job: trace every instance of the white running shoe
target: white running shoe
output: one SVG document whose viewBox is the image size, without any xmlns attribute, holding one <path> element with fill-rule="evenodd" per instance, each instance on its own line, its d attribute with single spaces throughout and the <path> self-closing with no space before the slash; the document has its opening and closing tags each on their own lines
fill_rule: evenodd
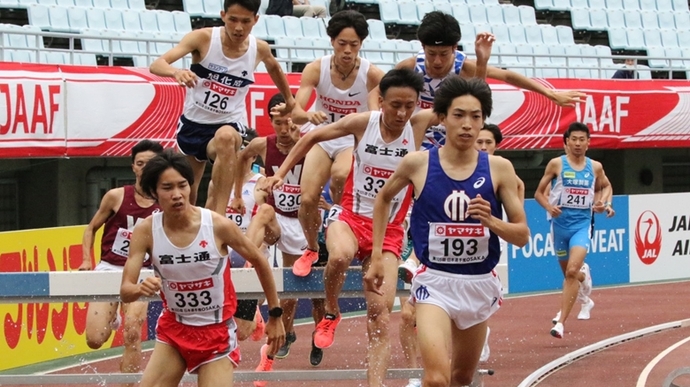
<svg viewBox="0 0 690 387">
<path fill-rule="evenodd" d="M 420 387 L 422 386 L 421 381 L 421 379 L 416 378 L 412 378 L 408 380 L 408 385 L 407 383 L 406 387 Z"/>
<path fill-rule="evenodd" d="M 588 302 L 583 304 L 579 313 L 577 317 L 578 320 L 586 320 L 590 319 L 590 314 L 591 310 L 595 305 L 594 301 L 590 298 L 588 298 Z"/>
<path fill-rule="evenodd" d="M 408 259 L 398 266 L 398 278 L 407 284 L 411 284 L 412 279 L 414 276 L 418 268 L 418 266 L 413 259 Z"/>
<path fill-rule="evenodd" d="M 111 321 L 110 326 L 111 330 L 113 331 L 117 331 L 121 325 L 122 321 L 122 318 L 119 312 L 116 312 L 116 316 L 115 320 Z"/>
<path fill-rule="evenodd" d="M 583 263 L 582 267 L 580 271 L 584 273 L 584 280 L 580 284 L 578 294 L 578 298 L 583 304 L 587 302 L 590 295 L 592 291 L 592 280 L 591 276 L 590 269 L 587 263 Z"/>
<path fill-rule="evenodd" d="M 490 332 L 490 328 L 487 327 L 487 332 L 484 345 L 480 357 L 480 362 L 487 362 L 490 356 L 489 338 Z"/>
<path fill-rule="evenodd" d="M 561 315 L 561 311 L 559 310 L 555 317 L 552 319 L 552 323 L 555 324 L 557 324 L 560 319 Z"/>
<path fill-rule="evenodd" d="M 564 327 L 562 323 L 558 322 L 553 327 L 550 332 L 551 336 L 555 337 L 560 339 L 563 338 L 564 331 Z"/>
</svg>

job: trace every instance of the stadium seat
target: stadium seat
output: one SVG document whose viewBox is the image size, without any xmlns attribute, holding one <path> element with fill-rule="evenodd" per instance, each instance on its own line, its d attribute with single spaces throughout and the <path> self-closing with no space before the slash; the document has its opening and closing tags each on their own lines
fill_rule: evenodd
<svg viewBox="0 0 690 387">
<path fill-rule="evenodd" d="M 219 18 L 222 10 L 222 0 L 203 0 L 204 7 L 204 11 L 207 17 L 212 18 Z"/>
<path fill-rule="evenodd" d="M 690 48 L 681 48 L 681 53 L 684 60 L 683 62 L 685 67 L 690 68 Z"/>
<path fill-rule="evenodd" d="M 516 47 L 518 45 L 512 44 L 501 44 L 496 46 L 496 50 L 499 58 L 499 63 L 504 67 L 516 65 L 518 64 L 518 60 L 516 55 L 513 55 L 517 52 Z"/>
<path fill-rule="evenodd" d="M 570 0 L 553 0 L 553 3 L 552 10 L 561 11 L 566 11 L 570 9 L 571 9 L 570 2 Z"/>
<path fill-rule="evenodd" d="M 379 52 L 380 46 L 380 42 L 378 41 L 370 40 L 366 39 L 368 40 L 364 40 L 362 47 L 361 54 L 364 58 L 375 64 L 383 62 L 382 56 L 380 50 Z"/>
<path fill-rule="evenodd" d="M 625 28 L 625 18 L 623 13 L 621 11 L 623 10 L 616 10 L 608 9 L 607 14 L 608 24 L 609 28 Z"/>
<path fill-rule="evenodd" d="M 535 9 L 540 10 L 549 10 L 553 8 L 553 0 L 535 0 L 534 3 Z"/>
<path fill-rule="evenodd" d="M 505 23 L 509 25 L 520 24 L 520 10 L 512 4 L 502 5 L 501 6 L 503 9 L 503 19 Z"/>
<path fill-rule="evenodd" d="M 409 25 L 419 25 L 420 21 L 417 11 L 417 7 L 415 3 L 411 1 L 406 0 L 402 0 L 398 2 L 399 15 L 400 19 L 399 23 Z"/>
<path fill-rule="evenodd" d="M 92 0 L 74 0 L 75 6 L 88 8 L 93 7 L 93 3 Z"/>
<path fill-rule="evenodd" d="M 625 24 L 626 28 L 637 28 L 641 29 L 642 28 L 642 24 L 639 11 L 626 9 L 624 13 Z"/>
<path fill-rule="evenodd" d="M 671 29 L 675 29 L 676 27 L 674 15 L 674 12 L 669 11 L 657 12 L 657 19 L 659 27 L 663 29 L 666 28 Z M 680 28 L 686 28 L 684 29 L 690 28 L 687 24 L 684 26 L 677 26 Z M 685 12 L 687 17 L 688 12 Z"/>
<path fill-rule="evenodd" d="M 19 4 L 17 0 L 0 0 L 0 8 L 15 8 L 19 6 Z"/>
<path fill-rule="evenodd" d="M 122 11 L 118 9 L 111 9 L 104 13 L 106 26 L 108 30 L 124 30 L 124 26 L 122 16 Z"/>
<path fill-rule="evenodd" d="M 491 32 L 491 25 L 487 23 L 478 23 L 474 25 L 474 26 L 476 34 L 478 34 L 482 32 Z M 473 45 L 476 39 L 476 35 L 472 37 L 472 41 Z"/>
<path fill-rule="evenodd" d="M 672 0 L 656 0 L 656 10 L 661 12 L 666 11 L 673 11 L 674 7 Z"/>
<path fill-rule="evenodd" d="M 489 5 L 485 7 L 486 18 L 490 24 L 494 25 L 505 24 L 503 13 L 503 8 L 499 5 Z"/>
<path fill-rule="evenodd" d="M 510 36 L 511 42 L 514 43 L 520 44 L 527 43 L 524 27 L 521 25 L 516 25 L 518 24 L 514 25 L 510 25 L 509 24 L 508 29 Z"/>
<path fill-rule="evenodd" d="M 155 12 L 159 31 L 163 33 L 167 33 L 176 32 L 176 29 L 174 17 L 171 12 L 167 11 L 159 10 L 154 11 Z"/>
<path fill-rule="evenodd" d="M 587 30 L 591 29 L 591 26 L 589 10 L 585 8 L 572 8 L 571 11 L 572 28 L 575 30 Z"/>
<path fill-rule="evenodd" d="M 2 24 L 0 27 L 0 32 L 4 32 L 3 41 L 3 45 L 7 47 L 18 48 L 25 48 L 29 47 L 28 43 L 28 39 L 35 37 L 26 35 L 21 29 L 21 27 L 11 24 Z M 10 33 L 15 31 L 17 33 Z"/>
<path fill-rule="evenodd" d="M 518 63 L 528 66 L 533 66 L 535 58 L 532 56 L 533 52 L 532 45 L 530 44 L 517 44 L 516 47 L 516 53 L 520 55 L 517 58 Z"/>
<path fill-rule="evenodd" d="M 621 0 L 605 0 L 606 4 L 606 8 L 609 10 L 622 10 L 623 8 L 623 1 Z"/>
<path fill-rule="evenodd" d="M 631 28 L 626 28 L 626 32 L 628 44 L 628 48 L 631 49 L 643 50 L 646 49 L 645 40 L 645 36 L 643 30 L 639 29 Z"/>
<path fill-rule="evenodd" d="M 311 47 L 313 47 L 313 40 L 309 38 L 301 37 L 295 37 L 295 49 L 291 50 L 291 54 L 296 62 L 305 63 L 311 62 L 316 59 L 314 51 Z"/>
<path fill-rule="evenodd" d="M 605 0 L 589 0 L 589 5 L 590 9 L 606 9 L 606 4 Z"/>
<path fill-rule="evenodd" d="M 455 3 L 451 4 L 453 11 L 453 15 L 458 21 L 461 27 L 465 24 L 471 23 L 469 7 L 465 4 L 461 3 Z"/>
<path fill-rule="evenodd" d="M 571 0 L 570 5 L 571 3 L 571 8 L 587 8 L 589 7 L 588 0 Z"/>
<path fill-rule="evenodd" d="M 140 21 L 141 26 L 143 31 L 148 31 L 155 32 L 159 31 L 157 16 L 156 12 L 152 10 L 144 10 L 139 13 Z"/>
<path fill-rule="evenodd" d="M 67 32 L 71 31 L 70 23 L 68 17 L 68 8 L 60 6 L 54 5 L 48 8 L 50 20 L 50 29 L 54 31 L 58 31 Z"/>
<path fill-rule="evenodd" d="M 435 11 L 438 11 L 451 15 L 453 14 L 453 9 L 451 4 L 447 2 L 435 2 L 433 3 Z"/>
<path fill-rule="evenodd" d="M 134 55 L 139 54 L 139 42 L 132 40 L 119 40 L 120 52 L 126 55 Z M 118 34 L 120 38 L 128 39 L 129 38 L 138 38 L 138 31 L 122 31 Z"/>
<path fill-rule="evenodd" d="M 640 4 L 638 0 L 622 0 L 623 2 L 623 8 L 626 10 L 639 10 L 640 8 Z"/>
<path fill-rule="evenodd" d="M 380 0 L 379 2 L 380 20 L 385 24 L 396 24 L 400 22 L 400 17 L 398 3 L 394 0 Z"/>
<path fill-rule="evenodd" d="M 663 58 L 665 58 L 665 52 L 664 48 L 660 47 L 651 47 L 647 49 L 648 58 L 649 56 L 648 63 L 650 68 L 656 68 L 669 67 L 669 62 Z"/>
<path fill-rule="evenodd" d="M 299 18 L 292 16 L 284 16 L 282 17 L 286 35 L 295 38 L 304 36 L 303 34 L 302 23 Z"/>
<path fill-rule="evenodd" d="M 128 0 L 129 9 L 138 10 L 145 10 L 146 8 L 144 0 Z"/>
<path fill-rule="evenodd" d="M 29 6 L 27 11 L 28 13 L 28 19 L 30 24 L 46 30 L 50 29 L 51 25 L 49 15 L 49 10 L 48 6 L 36 4 L 32 4 L 34 5 Z"/>
<path fill-rule="evenodd" d="M 655 29 L 659 28 L 656 11 L 646 10 L 641 10 L 640 15 L 643 29 Z"/>
<path fill-rule="evenodd" d="M 266 27 L 267 35 L 269 39 L 274 40 L 279 37 L 283 37 L 287 35 L 286 34 L 282 18 L 280 16 L 272 15 L 266 15 L 262 17 L 266 20 Z"/>
<path fill-rule="evenodd" d="M 492 32 L 496 39 L 496 43 L 504 44 L 510 42 L 510 34 L 507 25 L 503 24 L 492 24 Z"/>
<path fill-rule="evenodd" d="M 34 4 L 39 4 L 37 0 L 18 0 L 18 6 L 27 8 Z"/>
<path fill-rule="evenodd" d="M 477 4 L 469 6 L 470 18 L 471 22 L 476 25 L 477 24 L 481 24 L 488 23 L 485 7 L 483 4 L 478 5 Z"/>
<path fill-rule="evenodd" d="M 322 38 L 313 38 L 313 46 L 315 47 L 314 52 L 315 58 L 319 58 L 326 55 L 331 51 L 332 47 L 330 42 L 330 38 Z"/>
<path fill-rule="evenodd" d="M 103 45 L 103 41 L 95 36 L 99 36 L 100 34 L 98 30 L 90 29 L 84 29 L 81 33 L 86 36 L 92 36 L 88 38 L 82 38 L 81 47 L 82 45 L 82 50 L 87 51 L 90 53 L 102 53 L 105 51 Z"/>
<path fill-rule="evenodd" d="M 382 63 L 380 64 L 378 64 L 377 67 L 383 71 L 385 73 L 386 73 L 394 68 L 394 66 L 388 64 Z"/>
<path fill-rule="evenodd" d="M 97 64 L 96 56 L 93 54 L 83 53 L 79 53 L 73 52 L 72 54 L 74 59 L 73 62 L 75 64 L 91 66 L 96 66 Z"/>
<path fill-rule="evenodd" d="M 673 68 L 686 70 L 690 66 L 686 66 L 685 62 L 682 58 L 682 50 L 678 47 L 672 47 L 670 48 L 665 48 L 663 57 L 668 59 L 669 63 L 669 66 L 673 67 Z"/>
<path fill-rule="evenodd" d="M 651 72 L 648 66 L 638 64 L 637 67 L 637 71 L 639 75 L 639 79 L 642 80 L 650 80 L 652 79 Z"/>
<path fill-rule="evenodd" d="M 420 22 L 422 19 L 427 13 L 432 12 L 435 10 L 434 6 L 432 2 L 427 0 L 420 0 L 416 2 L 417 7 L 417 11 L 418 19 Z"/>
<path fill-rule="evenodd" d="M 526 39 L 527 43 L 532 44 L 543 44 L 542 32 L 541 27 L 535 24 L 533 25 L 528 25 L 524 26 Z"/>
<path fill-rule="evenodd" d="M 88 22 L 86 14 L 86 8 L 73 6 L 67 9 L 67 15 L 71 29 L 74 31 L 80 31 L 83 29 L 88 28 Z"/>
<path fill-rule="evenodd" d="M 275 45 L 280 47 L 276 48 L 276 58 L 287 59 L 291 60 L 291 56 L 290 48 L 295 46 L 294 38 L 285 36 L 279 36 L 275 38 Z"/>
<path fill-rule="evenodd" d="M 27 50 L 14 50 L 12 53 L 12 59 L 14 62 L 23 63 L 35 63 L 37 62 L 36 57 L 36 52 Z"/>
<path fill-rule="evenodd" d="M 127 9 L 122 11 L 122 19 L 125 32 L 126 31 L 130 31 L 135 32 L 143 30 L 140 21 L 140 10 Z"/>
<path fill-rule="evenodd" d="M 94 7 L 96 8 L 105 9 L 110 9 L 110 0 L 92 0 L 93 4 Z"/>
<path fill-rule="evenodd" d="M 74 6 L 74 0 L 56 0 L 56 5 L 63 7 L 67 7 Z"/>
<path fill-rule="evenodd" d="M 381 63 L 385 63 L 387 64 L 394 65 L 397 63 L 395 55 L 397 48 L 397 43 L 392 40 L 383 40 L 379 42 L 381 53 Z"/>
<path fill-rule="evenodd" d="M 172 11 L 171 13 L 173 17 L 176 31 L 186 33 L 192 31 L 192 27 L 191 22 L 190 15 L 185 12 L 177 11 Z"/>
<path fill-rule="evenodd" d="M 465 45 L 466 44 L 474 44 L 476 33 L 474 26 L 470 23 L 462 23 L 464 24 L 460 24 L 461 32 L 461 44 Z"/>
<path fill-rule="evenodd" d="M 300 17 L 299 20 L 301 24 L 302 35 L 309 38 L 318 38 L 325 37 L 321 35 L 322 30 L 321 26 L 323 23 L 319 18 L 307 17 Z M 369 29 L 371 30 L 371 26 Z"/>
<path fill-rule="evenodd" d="M 608 30 L 609 44 L 610 48 L 616 50 L 627 49 L 628 45 L 626 28 L 611 28 Z"/>
<path fill-rule="evenodd" d="M 559 76 L 563 77 L 567 76 L 565 70 L 567 61 L 566 57 L 565 46 L 560 44 L 558 45 L 554 45 L 548 46 L 551 62 L 553 65 L 558 67 L 559 71 Z"/>
<path fill-rule="evenodd" d="M 263 40 L 270 39 L 268 35 L 267 29 L 266 26 L 266 16 L 264 15 L 260 17 L 259 18 L 257 22 L 252 29 L 252 35 L 253 35 L 258 38 Z"/>
<path fill-rule="evenodd" d="M 127 0 L 110 0 L 111 6 L 112 8 L 117 9 L 129 9 L 129 4 Z"/>
<path fill-rule="evenodd" d="M 183 0 L 183 10 L 193 17 L 202 17 L 205 15 L 204 6 L 202 0 Z"/>
<path fill-rule="evenodd" d="M 155 37 L 153 47 L 154 45 L 154 54 L 161 55 L 169 50 L 174 47 L 174 43 L 169 40 L 176 40 L 171 38 L 171 33 L 161 32 L 159 33 L 154 33 Z M 176 63 L 178 68 L 181 67 L 181 63 Z"/>
<path fill-rule="evenodd" d="M 600 8 L 598 9 L 590 9 L 589 14 L 590 12 L 590 30 L 601 31 L 607 30 L 609 26 L 608 23 L 606 10 Z"/>
<path fill-rule="evenodd" d="M 261 2 L 259 10 L 259 14 L 265 14 L 266 9 L 267 9 L 269 4 L 269 0 L 261 0 Z"/>
<path fill-rule="evenodd" d="M 104 10 L 99 8 L 90 8 L 86 10 L 86 15 L 89 29 L 95 30 L 99 30 L 106 29 Z"/>
<path fill-rule="evenodd" d="M 583 64 L 593 69 L 597 69 L 598 67 L 602 67 L 599 62 L 598 57 L 597 51 L 595 47 L 588 44 L 579 45 L 581 55 L 583 56 L 582 60 Z"/>
<path fill-rule="evenodd" d="M 368 19 L 367 22 L 369 26 L 370 38 L 376 40 L 383 40 L 387 39 L 386 31 L 384 23 L 382 21 L 374 19 Z M 315 20 L 317 19 L 312 19 Z"/>
<path fill-rule="evenodd" d="M 687 0 L 673 0 L 672 2 L 674 11 L 679 12 L 687 12 L 688 10 L 688 4 Z"/>
<path fill-rule="evenodd" d="M 397 50 L 395 60 L 396 64 L 397 63 L 416 55 L 416 51 L 411 42 L 403 40 L 397 40 L 396 43 Z"/>
<path fill-rule="evenodd" d="M 663 47 L 660 33 L 658 29 L 644 29 L 643 31 L 644 39 L 644 43 L 647 48 L 656 47 Z M 629 42 L 631 42 L 629 35 Z"/>
<path fill-rule="evenodd" d="M 574 40 L 573 31 L 570 27 L 566 26 L 556 26 L 557 34 L 558 32 L 558 37 L 560 44 L 574 44 Z"/>
<path fill-rule="evenodd" d="M 536 17 L 534 8 L 529 6 L 522 5 L 516 8 L 519 9 L 521 25 L 522 23 L 524 26 L 531 25 L 537 25 Z"/>
<path fill-rule="evenodd" d="M 559 42 L 557 29 L 553 26 L 549 24 L 539 25 L 541 30 L 542 38 L 543 43 L 547 45 L 558 44 Z"/>
<path fill-rule="evenodd" d="M 690 14 L 687 12 L 675 12 L 674 15 L 675 23 L 676 27 L 680 30 L 682 25 L 683 26 L 690 26 Z"/>
<path fill-rule="evenodd" d="M 597 57 L 598 55 L 601 65 L 604 69 L 599 72 L 599 78 L 604 79 L 610 79 L 615 72 L 614 68 L 616 67 L 611 57 L 612 55 L 611 48 L 608 46 L 600 45 L 595 46 Z"/>
<path fill-rule="evenodd" d="M 676 30 L 668 29 L 660 29 L 661 40 L 663 48 L 674 48 L 679 47 L 679 44 L 677 36 Z"/>
<path fill-rule="evenodd" d="M 412 40 L 408 43 L 410 43 L 411 50 L 416 53 L 422 50 L 422 45 L 420 41 L 418 40 Z"/>
<path fill-rule="evenodd" d="M 39 4 L 47 6 L 56 5 L 56 0 L 37 0 L 36 3 Z"/>
</svg>

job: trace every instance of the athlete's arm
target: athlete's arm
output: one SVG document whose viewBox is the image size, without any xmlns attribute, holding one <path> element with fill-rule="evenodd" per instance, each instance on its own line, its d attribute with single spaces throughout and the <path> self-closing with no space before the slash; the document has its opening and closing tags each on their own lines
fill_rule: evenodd
<svg viewBox="0 0 690 387">
<path fill-rule="evenodd" d="M 612 206 L 612 201 L 613 191 L 610 182 L 603 169 L 603 167 L 600 162 L 593 161 L 593 166 L 596 178 L 595 181 L 595 192 L 599 195 L 599 199 L 593 207 L 593 211 L 600 213 L 606 211 L 608 217 L 614 216 L 615 212 Z"/>
<path fill-rule="evenodd" d="M 247 168 L 257 156 L 262 156 L 262 160 L 265 160 L 265 156 L 267 144 L 266 137 L 258 137 L 251 140 L 245 148 L 239 152 L 237 167 L 235 170 L 234 185 L 234 198 L 231 207 L 234 209 L 239 210 L 243 209 L 242 196 L 242 188 L 244 184 L 244 176 L 247 170 Z M 238 209 L 234 206 L 242 204 Z"/>
<path fill-rule="evenodd" d="M 128 303 L 136 301 L 141 297 L 150 297 L 160 290 L 161 280 L 157 277 L 149 277 L 139 283 L 139 276 L 147 252 L 150 252 L 152 244 L 152 218 L 151 215 L 135 226 L 132 234 L 129 255 L 124 267 L 122 277 L 120 292 L 120 297 L 123 302 Z"/>
<path fill-rule="evenodd" d="M 85 229 L 82 240 L 83 261 L 78 270 L 92 270 L 92 253 L 94 245 L 95 234 L 116 211 L 121 204 L 124 196 L 124 188 L 121 187 L 110 190 L 105 194 L 95 215 Z"/>
<path fill-rule="evenodd" d="M 561 161 L 558 157 L 550 160 L 545 170 L 544 174 L 539 183 L 535 193 L 535 200 L 553 217 L 557 217 L 561 212 L 559 206 L 552 206 L 549 202 L 546 192 L 550 185 L 552 180 L 557 177 L 560 172 L 561 166 Z"/>
<path fill-rule="evenodd" d="M 517 184 L 517 188 L 518 196 L 522 205 L 524 205 L 525 197 L 525 185 L 523 181 L 516 174 Z"/>
<path fill-rule="evenodd" d="M 571 91 L 557 92 L 547 88 L 531 79 L 513 71 L 500 69 L 492 66 L 488 66 L 487 71 L 487 77 L 505 82 L 514 86 L 539 93 L 548 98 L 558 105 L 564 107 L 573 107 L 575 103 L 582 102 L 585 94 L 578 91 Z M 476 72 L 476 60 L 466 59 L 463 64 L 462 73 L 462 77 L 472 77 Z"/>
<path fill-rule="evenodd" d="M 320 67 L 321 59 L 309 63 L 303 70 L 299 88 L 295 96 L 296 104 L 292 112 L 291 118 L 294 123 L 298 125 L 302 125 L 308 122 L 318 125 L 326 121 L 328 117 L 324 112 L 308 112 L 305 110 L 309 102 L 309 100 L 314 90 L 319 84 L 321 68 Z"/>
<path fill-rule="evenodd" d="M 493 156 L 489 156 L 492 181 L 494 181 L 497 195 L 501 201 L 506 212 L 508 220 L 507 222 L 492 215 L 490 203 L 479 196 L 471 199 L 467 212 L 472 217 L 480 220 L 483 225 L 488 227 L 502 239 L 517 246 L 521 247 L 527 244 L 529 240 L 530 231 L 527 225 L 524 208 L 518 196 L 515 171 L 511 162 L 505 158 Z"/>
<path fill-rule="evenodd" d="M 268 194 L 267 192 L 260 189 L 260 186 L 265 178 L 266 177 L 260 177 L 254 187 L 254 191 L 253 193 L 256 204 L 259 205 L 266 203 Z"/>
<path fill-rule="evenodd" d="M 492 45 L 495 40 L 493 34 L 486 32 L 482 32 L 477 35 L 475 41 L 475 53 L 477 57 L 476 61 L 474 77 L 485 79 L 487 75 L 489 58 L 491 53 Z"/>
<path fill-rule="evenodd" d="M 381 95 L 380 90 L 378 83 L 380 83 L 380 78 L 374 87 L 370 89 L 368 97 L 368 104 L 369 110 L 374 111 L 378 111 L 380 108 L 380 99 Z M 410 57 L 396 64 L 395 69 L 400 69 L 405 68 L 414 69 L 416 61 L 416 57 Z"/>
<path fill-rule="evenodd" d="M 425 136 L 426 131 L 428 128 L 439 124 L 440 120 L 437 114 L 431 109 L 425 109 L 416 113 L 411 117 L 410 121 L 413 131 L 415 142 L 416 149 L 420 148 Z"/>
<path fill-rule="evenodd" d="M 365 290 L 374 292 L 382 295 L 380 288 L 384 277 L 383 252 L 383 243 L 390 213 L 390 206 L 393 199 L 399 192 L 413 182 L 417 182 L 414 187 L 416 195 L 423 187 L 423 180 L 418 178 L 419 172 L 422 171 L 426 172 L 425 166 L 428 164 L 428 152 L 412 152 L 404 157 L 394 172 L 376 196 L 373 213 L 372 251 L 370 265 L 369 269 L 364 278 Z"/>
<path fill-rule="evenodd" d="M 177 45 L 152 62 L 149 69 L 153 74 L 165 77 L 173 77 L 181 85 L 189 87 L 194 87 L 198 76 L 189 69 L 179 69 L 170 65 L 188 54 L 192 53 L 194 62 L 196 63 L 199 49 L 201 45 L 210 41 L 210 34 L 208 30 L 204 29 L 199 29 L 190 32 L 185 35 Z"/>
<path fill-rule="evenodd" d="M 284 112 L 287 113 L 291 112 L 295 105 L 295 99 L 292 94 L 288 80 L 279 63 L 273 55 L 268 43 L 260 39 L 256 39 L 257 45 L 257 54 L 258 60 L 264 63 L 267 71 L 273 82 L 283 96 L 284 97 L 286 106 Z"/>
</svg>

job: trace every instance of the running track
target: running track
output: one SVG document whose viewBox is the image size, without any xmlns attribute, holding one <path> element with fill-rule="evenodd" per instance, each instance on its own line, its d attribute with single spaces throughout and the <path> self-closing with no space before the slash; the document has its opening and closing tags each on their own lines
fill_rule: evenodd
<svg viewBox="0 0 690 387">
<path fill-rule="evenodd" d="M 551 319 L 559 308 L 560 295 L 552 294 L 507 298 L 499 311 L 491 320 L 491 358 L 485 368 L 495 369 L 496 375 L 484 378 L 486 387 L 515 387 L 532 372 L 547 363 L 574 350 L 617 335 L 663 323 L 690 318 L 690 282 L 670 283 L 600 289 L 594 289 L 592 296 L 596 303 L 589 321 L 578 321 L 576 317 L 579 306 L 575 307 L 566 325 L 565 339 L 555 339 L 550 336 Z M 590 355 L 559 369 L 541 382 L 538 386 L 551 387 L 617 386 L 658 387 L 670 372 L 682 366 L 690 366 L 690 342 L 681 345 L 658 361 L 649 373 L 646 384 L 637 385 L 638 379 L 644 368 L 660 353 L 681 340 L 690 337 L 690 328 L 678 328 L 621 344 Z M 338 329 L 334 346 L 326 350 L 320 370 L 365 368 L 366 332 L 364 316 L 343 320 Z M 276 361 L 274 370 L 312 369 L 308 362 L 312 325 L 303 325 L 296 328 L 298 338 L 288 358 Z M 117 372 L 118 359 L 114 359 L 60 371 L 60 373 Z M 257 363 L 260 343 L 250 341 L 241 344 L 243 358 L 239 370 L 253 370 Z M 268 386 L 293 387 L 301 386 L 314 387 L 328 383 L 329 387 L 365 386 L 365 381 L 313 382 L 269 382 Z M 398 313 L 394 313 L 392 327 L 393 356 L 390 368 L 404 368 L 397 336 Z M 690 386 L 690 378 L 685 377 L 675 380 L 678 386 Z M 405 386 L 405 380 L 392 380 L 386 386 L 391 387 Z M 251 387 L 252 383 L 235 383 L 240 387 Z"/>
</svg>

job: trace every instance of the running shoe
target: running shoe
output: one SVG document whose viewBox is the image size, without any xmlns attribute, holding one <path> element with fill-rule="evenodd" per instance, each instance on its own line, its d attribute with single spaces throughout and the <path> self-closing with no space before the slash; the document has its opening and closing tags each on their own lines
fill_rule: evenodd
<svg viewBox="0 0 690 387">
<path fill-rule="evenodd" d="M 590 319 L 590 314 L 591 310 L 595 305 L 594 301 L 590 298 L 588 298 L 588 302 L 582 305 L 579 313 L 577 317 L 578 320 L 586 320 Z"/>
<path fill-rule="evenodd" d="M 398 278 L 405 282 L 405 283 L 410 284 L 418 267 L 415 261 L 411 259 L 408 259 L 398 266 Z"/>
<path fill-rule="evenodd" d="M 269 347 L 268 344 L 264 344 L 261 348 L 260 353 L 260 357 L 261 359 L 259 364 L 254 371 L 258 372 L 269 372 L 273 370 L 274 359 L 268 357 L 267 351 Z M 255 387 L 265 387 L 268 381 L 255 380 L 253 383 Z"/>
<path fill-rule="evenodd" d="M 558 322 L 553 327 L 550 332 L 551 336 L 555 337 L 560 339 L 563 338 L 564 331 L 564 327 L 562 323 Z"/>
<path fill-rule="evenodd" d="M 561 315 L 561 311 L 559 310 L 555 317 L 552 320 L 552 324 L 557 324 L 560 319 Z"/>
<path fill-rule="evenodd" d="M 341 320 L 340 314 L 336 316 L 332 314 L 326 314 L 316 327 L 314 338 L 314 343 L 317 348 L 324 349 L 329 347 L 334 343 L 335 330 L 337 326 Z"/>
<path fill-rule="evenodd" d="M 312 347 L 310 353 L 309 360 L 310 358 L 310 364 L 315 367 L 319 365 L 320 365 L 321 362 L 323 358 L 323 350 L 315 346 L 314 339 L 315 331 L 312 336 Z"/>
<path fill-rule="evenodd" d="M 289 355 L 290 349 L 291 344 L 295 342 L 296 340 L 296 336 L 295 332 L 288 332 L 285 337 L 285 341 L 284 345 L 280 347 L 278 351 L 275 355 L 274 357 L 279 359 L 283 359 L 287 357 Z"/>
<path fill-rule="evenodd" d="M 408 385 L 407 383 L 406 387 L 420 387 L 422 386 L 421 381 L 421 379 L 416 378 L 412 378 L 408 380 Z"/>
<path fill-rule="evenodd" d="M 294 264 L 292 270 L 295 276 L 303 277 L 307 276 L 311 272 L 312 264 L 316 263 L 319 257 L 318 252 L 310 249 L 306 249 L 302 255 Z"/>
<path fill-rule="evenodd" d="M 489 338 L 490 332 L 490 328 L 487 327 L 487 331 L 485 341 L 480 357 L 480 362 L 487 362 L 490 356 Z"/>
</svg>

